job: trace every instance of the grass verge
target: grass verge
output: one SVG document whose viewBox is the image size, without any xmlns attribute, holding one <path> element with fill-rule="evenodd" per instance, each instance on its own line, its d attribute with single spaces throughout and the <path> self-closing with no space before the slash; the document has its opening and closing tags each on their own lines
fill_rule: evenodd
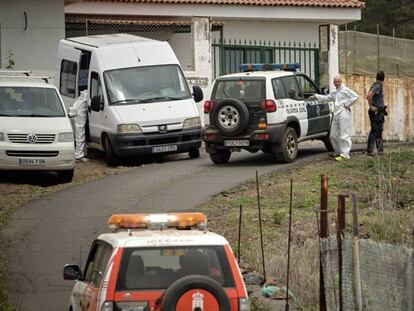
<svg viewBox="0 0 414 311">
<path fill-rule="evenodd" d="M 273 278 L 281 288 L 285 285 L 286 275 L 288 219 L 290 179 L 293 178 L 293 204 L 291 258 L 291 270 L 290 275 L 291 289 L 296 298 L 295 307 L 300 310 L 318 310 L 319 267 L 316 211 L 319 207 L 320 195 L 320 176 L 324 174 L 328 175 L 330 220 L 330 232 L 334 232 L 335 228 L 334 210 L 336 206 L 337 195 L 356 193 L 358 198 L 360 229 L 361 237 L 395 244 L 413 246 L 414 200 L 413 186 L 414 182 L 414 145 L 397 147 L 389 150 L 381 157 L 372 158 L 362 154 L 353 155 L 351 160 L 344 162 L 326 161 L 310 164 L 304 167 L 295 168 L 283 173 L 276 173 L 260 177 L 259 183 L 261 200 L 265 257 L 267 279 Z M 204 205 L 202 209 L 208 216 L 210 229 L 226 237 L 237 253 L 238 221 L 239 205 L 243 207 L 243 221 L 241 237 L 241 258 L 251 269 L 261 272 L 261 257 L 258 220 L 256 185 L 253 180 L 232 191 L 220 193 Z M 350 233 L 352 229 L 351 202 L 347 200 L 347 229 Z"/>
</svg>

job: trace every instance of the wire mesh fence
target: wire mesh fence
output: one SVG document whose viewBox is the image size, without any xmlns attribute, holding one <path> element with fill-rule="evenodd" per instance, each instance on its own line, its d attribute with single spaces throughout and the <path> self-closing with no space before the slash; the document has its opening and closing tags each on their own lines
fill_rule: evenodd
<svg viewBox="0 0 414 311">
<path fill-rule="evenodd" d="M 403 39 L 354 31 L 341 31 L 339 36 L 340 62 L 340 71 L 345 74 L 374 75 L 379 70 L 383 70 L 388 76 L 403 77 L 414 77 L 414 40 Z"/>
<path fill-rule="evenodd" d="M 409 311 L 413 310 L 414 274 L 413 276 L 414 260 L 414 250 L 410 248 L 388 244 L 375 242 L 370 240 L 359 240 L 359 250 L 361 283 L 362 295 L 362 310 L 382 310 Z M 321 240 L 322 263 L 323 267 L 326 302 L 328 310 L 358 310 L 356 303 L 355 282 L 355 270 L 353 262 L 353 245 L 352 237 L 345 235 L 342 245 L 342 298 L 343 304 L 341 309 L 339 305 L 339 293 L 340 295 L 338 260 L 338 252 L 337 241 L 334 236 Z"/>
<path fill-rule="evenodd" d="M 138 20 L 130 19 L 126 20 L 110 19 L 70 19 L 66 21 L 66 38 L 84 36 L 97 35 L 121 33 L 125 33 L 148 38 L 162 41 L 166 41 L 170 44 L 182 66 L 184 70 L 190 71 L 194 69 L 193 48 L 192 23 L 190 19 L 164 20 Z"/>
</svg>

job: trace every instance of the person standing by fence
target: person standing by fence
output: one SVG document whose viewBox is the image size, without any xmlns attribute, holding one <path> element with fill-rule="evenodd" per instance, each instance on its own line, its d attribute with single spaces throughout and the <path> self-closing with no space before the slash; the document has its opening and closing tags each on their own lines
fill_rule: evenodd
<svg viewBox="0 0 414 311">
<path fill-rule="evenodd" d="M 367 155 L 371 156 L 375 156 L 374 151 L 374 146 L 376 147 L 378 155 L 381 155 L 383 152 L 383 144 L 382 135 L 385 118 L 387 114 L 386 110 L 387 106 L 384 105 L 383 88 L 383 84 L 385 77 L 384 71 L 378 71 L 376 76 L 376 80 L 371 87 L 367 97 L 369 108 L 368 112 L 370 120 L 371 130 L 368 137 L 367 150 Z"/>
</svg>

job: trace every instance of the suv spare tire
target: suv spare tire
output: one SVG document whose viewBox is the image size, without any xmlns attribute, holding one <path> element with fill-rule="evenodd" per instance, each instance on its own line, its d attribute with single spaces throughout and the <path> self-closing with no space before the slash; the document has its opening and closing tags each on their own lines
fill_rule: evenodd
<svg viewBox="0 0 414 311">
<path fill-rule="evenodd" d="M 248 124 L 249 120 L 249 113 L 248 109 L 245 104 L 241 101 L 237 99 L 224 99 L 215 104 L 211 115 L 211 119 L 212 123 L 216 126 L 220 133 L 230 136 L 235 136 L 239 134 L 245 130 Z"/>
<path fill-rule="evenodd" d="M 231 311 L 230 301 L 223 287 L 217 282 L 209 277 L 201 275 L 190 275 L 179 279 L 170 285 L 166 291 L 163 298 L 161 307 L 161 311 L 176 311 L 176 306 L 181 297 L 187 292 L 193 289 L 200 289 L 204 290 L 208 292 L 215 297 L 219 306 L 220 311 Z M 204 309 L 208 310 L 207 308 Z"/>
</svg>

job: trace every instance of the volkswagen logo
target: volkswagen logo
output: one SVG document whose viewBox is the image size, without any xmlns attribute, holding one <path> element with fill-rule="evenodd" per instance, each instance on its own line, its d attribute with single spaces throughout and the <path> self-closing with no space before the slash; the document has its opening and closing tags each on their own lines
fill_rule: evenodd
<svg viewBox="0 0 414 311">
<path fill-rule="evenodd" d="M 167 132 L 167 125 L 159 125 L 158 128 L 159 129 L 159 133 L 163 134 Z"/>
<path fill-rule="evenodd" d="M 28 134 L 26 140 L 27 138 L 27 142 L 30 143 L 36 143 L 37 141 L 37 136 L 34 134 Z"/>
</svg>

